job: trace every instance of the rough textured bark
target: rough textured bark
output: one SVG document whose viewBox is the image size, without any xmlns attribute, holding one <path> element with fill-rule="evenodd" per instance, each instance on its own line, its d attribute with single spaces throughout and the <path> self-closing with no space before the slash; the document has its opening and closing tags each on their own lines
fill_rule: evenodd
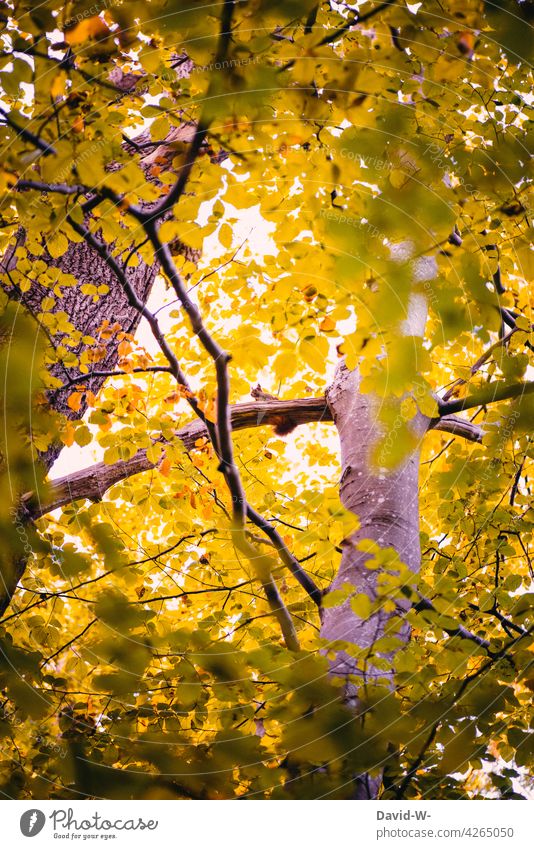
<svg viewBox="0 0 534 849">
<path fill-rule="evenodd" d="M 106 320 L 111 325 L 120 325 L 112 339 L 108 339 L 98 348 L 102 358 L 95 362 L 95 371 L 113 371 L 118 359 L 117 349 L 120 332 L 134 333 L 141 317 L 137 309 L 130 305 L 122 287 L 106 263 L 91 246 L 83 242 L 72 242 L 63 256 L 54 260 L 46 250 L 40 258 L 50 268 L 56 268 L 75 277 L 76 286 L 62 288 L 62 297 L 57 299 L 53 312 L 64 311 L 75 330 L 98 341 L 100 327 Z M 25 232 L 21 227 L 14 244 L 0 263 L 0 278 L 10 298 L 21 302 L 38 321 L 42 300 L 51 293 L 38 279 L 32 277 L 29 291 L 22 292 L 14 279 L 17 265 L 15 251 L 18 246 L 24 244 Z M 151 142 L 147 130 L 136 138 L 133 142 L 142 153 L 140 161 L 147 180 L 154 181 L 150 170 L 155 157 L 161 162 L 166 160 L 169 168 L 175 151 L 172 145 L 176 140 L 191 141 L 196 129 L 190 122 L 177 127 L 172 128 L 166 143 Z M 50 367 L 51 374 L 63 382 L 63 386 L 48 392 L 48 402 L 52 409 L 69 419 L 80 419 L 87 407 L 84 398 L 76 411 L 71 409 L 67 402 L 75 383 L 83 374 L 78 366 L 67 367 L 60 361 Z M 124 268 L 128 280 L 141 302 L 146 303 L 159 268 L 158 262 L 148 263 L 137 253 L 137 265 L 127 264 Z M 82 293 L 83 284 L 106 285 L 110 290 L 95 303 L 91 296 Z M 61 450 L 61 444 L 54 444 L 41 458 L 47 472 Z M 199 258 L 199 252 L 177 242 L 172 250 L 196 262 Z M 96 395 L 106 378 L 97 376 L 88 380 L 84 374 L 84 387 Z M 128 252 L 145 239 L 143 234 L 137 233 L 129 245 L 127 238 L 121 247 L 123 259 L 127 258 Z M 68 351 L 79 356 L 92 345 L 83 342 Z M 50 336 L 50 343 L 56 349 L 62 343 L 63 333 Z M 125 147 L 133 156 L 136 151 L 128 143 Z M 116 253 L 110 244 L 110 253 Z"/>
<path fill-rule="evenodd" d="M 56 268 L 75 277 L 76 286 L 62 288 L 62 297 L 58 298 L 53 312 L 64 311 L 75 330 L 98 340 L 100 326 L 107 320 L 111 325 L 118 324 L 123 332 L 133 333 L 139 324 L 140 314 L 134 307 L 130 306 L 122 287 L 105 262 L 92 247 L 83 242 L 72 242 L 63 256 L 55 259 L 46 251 L 39 257 L 50 268 Z M 124 141 L 122 147 L 129 156 L 137 157 L 147 181 L 161 185 L 153 173 L 153 165 L 157 162 L 161 168 L 171 169 L 177 142 L 190 142 L 195 138 L 196 126 L 193 122 L 184 120 L 180 125 L 171 128 L 165 140 L 152 140 L 149 129 L 144 131 L 133 139 Z M 42 299 L 51 292 L 33 275 L 29 290 L 23 293 L 12 278 L 18 262 L 15 253 L 17 247 L 24 244 L 26 236 L 24 228 L 20 227 L 11 246 L 0 261 L 0 280 L 10 298 L 21 302 L 38 321 Z M 52 409 L 71 420 L 82 418 L 87 406 L 82 396 L 80 408 L 74 412 L 67 404 L 73 385 L 82 374 L 79 367 L 66 366 L 60 361 L 50 367 L 51 374 L 63 382 L 63 386 L 48 393 L 48 403 Z M 146 303 L 159 268 L 158 262 L 147 263 L 137 253 L 137 266 L 132 266 L 130 257 L 125 273 L 139 299 Z M 126 96 L 142 83 L 142 75 L 122 72 L 118 66 L 111 71 L 109 81 Z M 108 339 L 102 346 L 103 358 L 95 362 L 95 369 L 103 372 L 113 370 L 118 360 L 117 348 L 119 340 L 117 331 L 112 339 Z M 172 57 L 171 65 L 180 77 L 188 77 L 193 63 L 184 55 Z M 84 284 L 107 285 L 110 290 L 94 304 L 91 296 L 82 294 L 81 288 Z M 54 444 L 40 458 L 47 472 L 63 448 L 61 444 Z M 123 261 L 136 245 L 146 240 L 143 232 L 131 236 L 131 245 L 126 237 L 121 248 Z M 192 261 L 197 262 L 201 253 L 179 242 L 172 245 L 173 252 L 182 254 Z M 97 376 L 87 380 L 84 374 L 84 387 L 96 395 L 106 378 Z M 63 333 L 50 336 L 50 342 L 55 350 L 62 343 Z M 69 348 L 70 352 L 80 356 L 90 345 L 82 342 L 75 348 Z M 120 163 L 113 162 L 108 165 L 110 172 L 119 169 Z M 224 154 L 212 154 L 212 161 L 222 161 Z M 206 144 L 203 152 L 211 154 Z M 115 253 L 114 246 L 109 245 L 110 252 Z M 132 223 L 126 219 L 125 227 Z"/>
<path fill-rule="evenodd" d="M 134 333 L 141 315 L 128 304 L 122 289 L 100 257 L 86 243 L 71 243 L 63 256 L 55 260 L 46 254 L 42 257 L 50 267 L 55 267 L 76 277 L 77 285 L 63 290 L 63 297 L 57 299 L 56 310 L 66 312 L 72 326 L 83 334 L 98 340 L 99 329 L 106 320 L 112 325 L 117 324 L 123 331 Z M 2 282 L 10 298 L 20 301 L 38 321 L 42 299 L 50 293 L 38 279 L 32 279 L 30 289 L 23 293 L 16 284 L 16 257 L 12 248 L 4 257 L 0 270 Z M 53 410 L 69 419 L 79 419 L 86 412 L 85 395 L 78 410 L 71 409 L 67 402 L 75 384 L 82 374 L 78 366 L 68 368 L 59 360 L 49 366 L 50 373 L 64 383 L 60 388 L 48 390 L 48 403 Z M 10 565 L 2 576 L 0 591 L 0 614 L 4 613 L 27 565 L 27 553 Z M 157 264 L 148 265 L 140 259 L 138 265 L 128 270 L 128 276 L 140 299 L 146 302 L 158 270 Z M 112 338 L 100 346 L 103 357 L 95 364 L 99 371 L 113 370 L 118 360 L 118 330 Z M 62 449 L 63 444 L 55 441 L 39 458 L 43 471 L 48 472 Z M 103 283 L 109 286 L 109 292 L 94 303 L 91 298 L 82 293 L 81 288 L 84 283 L 99 284 Z M 88 380 L 85 374 L 83 386 L 96 394 L 106 378 L 95 377 Z M 30 516 L 22 507 L 17 522 L 21 534 L 27 534 L 24 528 Z M 63 333 L 48 336 L 54 350 L 62 343 Z M 82 341 L 76 348 L 69 350 L 79 357 L 85 349 L 91 347 Z M 16 244 L 24 243 L 24 231 L 20 230 Z"/>
<path fill-rule="evenodd" d="M 98 339 L 100 325 L 107 319 L 111 325 L 117 324 L 126 332 L 133 333 L 139 322 L 139 313 L 128 305 L 125 295 L 105 264 L 92 249 L 83 243 L 71 243 L 65 254 L 57 260 L 45 257 L 49 264 L 76 276 L 77 283 L 75 287 L 64 289 L 64 296 L 57 301 L 57 309 L 66 312 L 72 325 L 84 334 Z M 67 401 L 73 390 L 73 385 L 81 375 L 79 366 L 66 368 L 60 361 L 50 365 L 50 373 L 63 382 L 63 387 L 48 392 L 48 400 L 50 407 L 60 414 L 70 419 L 78 419 L 84 414 L 86 406 L 83 399 L 79 409 L 75 411 L 68 406 Z M 2 279 L 7 280 L 7 290 L 10 297 L 21 301 L 35 318 L 41 310 L 41 300 L 50 292 L 37 280 L 32 280 L 30 289 L 24 293 L 10 283 L 10 270 L 15 264 L 14 256 L 5 256 Z M 0 588 L 0 614 L 4 613 L 25 570 L 27 562 L 27 554 L 17 558 L 2 577 Z M 158 270 L 158 264 L 148 265 L 141 260 L 138 265 L 128 271 L 129 278 L 139 297 L 144 303 L 148 297 Z M 102 347 L 103 357 L 95 366 L 100 370 L 113 370 L 118 360 L 118 333 Z M 80 287 L 85 283 L 106 283 L 110 291 L 94 305 L 91 298 L 83 295 Z M 48 472 L 62 449 L 62 443 L 53 443 L 39 458 L 44 471 Z M 95 377 L 88 380 L 85 374 L 83 386 L 96 394 L 106 378 Z M 21 533 L 26 534 L 24 527 L 31 517 L 28 512 L 21 508 L 17 523 Z M 49 338 L 54 349 L 63 339 L 59 334 Z M 73 351 L 79 356 L 87 346 L 82 341 Z"/>
<path fill-rule="evenodd" d="M 102 358 L 95 363 L 95 369 L 99 372 L 113 371 L 118 360 L 119 331 L 133 333 L 141 320 L 138 310 L 130 306 L 122 287 L 108 266 L 92 247 L 82 242 L 72 242 L 63 256 L 55 259 L 46 252 L 40 256 L 50 268 L 57 268 L 76 277 L 76 286 L 62 288 L 62 297 L 57 299 L 54 311 L 65 312 L 74 330 L 98 341 L 100 328 L 105 321 L 120 327 L 111 339 L 106 339 L 100 350 Z M 0 260 L 0 281 L 9 297 L 22 303 L 38 322 L 43 297 L 50 295 L 50 291 L 35 276 L 31 277 L 29 291 L 23 292 L 17 284 L 17 247 L 24 244 L 26 237 L 24 227 L 19 227 L 11 246 Z M 197 129 L 191 122 L 183 122 L 180 126 L 172 128 L 168 139 L 152 141 L 147 131 L 123 147 L 132 156 L 138 156 L 147 181 L 157 182 L 151 171 L 155 156 L 170 166 L 175 152 L 173 144 L 176 140 L 191 141 Z M 68 367 L 59 359 L 49 367 L 51 374 L 62 382 L 63 386 L 48 390 L 47 397 L 50 408 L 61 415 L 74 420 L 82 417 L 87 407 L 84 394 L 77 410 L 68 407 L 68 399 L 82 374 L 78 365 Z M 138 255 L 137 265 L 125 267 L 126 275 L 140 301 L 146 303 L 159 268 L 158 262 L 147 263 Z M 4 613 L 26 568 L 27 558 L 27 553 L 9 565 L 0 578 L 0 616 Z M 111 82 L 126 93 L 134 89 L 140 79 L 137 75 L 125 75 L 118 69 Z M 40 456 L 41 467 L 48 473 L 63 447 L 61 443 L 54 443 Z M 94 304 L 91 297 L 83 294 L 81 287 L 85 284 L 105 284 L 110 290 Z M 96 375 L 88 380 L 85 373 L 82 386 L 96 395 L 106 378 Z M 180 253 L 193 261 L 198 261 L 199 253 L 178 242 L 172 245 L 173 252 Z M 22 534 L 26 534 L 27 523 L 32 517 L 22 504 L 16 523 Z M 144 238 L 138 235 L 123 246 L 123 258 Z M 63 342 L 63 333 L 48 334 L 51 346 L 54 350 Z M 68 349 L 79 357 L 85 349 L 94 347 L 94 343 L 87 344 L 82 340 L 77 347 Z M 181 75 L 186 76 L 191 71 L 191 63 L 186 61 L 181 69 Z M 212 161 L 220 161 L 223 156 L 219 154 L 212 157 Z M 111 163 L 110 170 L 121 166 Z"/>
<path fill-rule="evenodd" d="M 75 330 L 98 340 L 100 327 L 107 320 L 110 325 L 118 324 L 123 332 L 133 333 L 139 323 L 140 314 L 128 304 L 125 294 L 102 259 L 86 243 L 71 243 L 64 255 L 54 260 L 47 252 L 41 257 L 49 267 L 74 275 L 78 285 L 63 289 L 63 296 L 57 299 L 55 311 L 66 312 Z M 64 386 L 48 391 L 48 402 L 55 411 L 69 419 L 79 419 L 85 411 L 84 402 L 76 412 L 68 406 L 67 402 L 75 383 L 82 375 L 79 366 L 67 367 L 60 361 L 51 365 L 49 372 L 62 382 Z M 32 279 L 29 291 L 21 292 L 17 285 L 12 283 L 16 262 L 12 252 L 5 259 L 0 271 L 10 297 L 21 302 L 35 318 L 40 314 L 42 299 L 51 293 L 38 279 Z M 128 278 L 140 299 L 145 302 L 148 297 L 157 273 L 157 264 L 148 265 L 139 257 L 138 265 L 127 269 Z M 113 370 L 118 360 L 117 348 L 118 344 L 117 332 L 112 339 L 102 344 L 101 348 L 103 356 L 95 365 L 98 370 L 106 371 Z M 84 284 L 109 285 L 109 292 L 94 303 L 91 297 L 83 294 L 81 288 Z M 40 457 L 47 471 L 60 453 L 62 444 L 54 444 Z M 96 394 L 105 380 L 101 377 L 94 377 L 88 380 L 85 373 L 83 386 Z M 77 347 L 68 350 L 79 357 L 90 346 L 82 342 Z M 50 344 L 55 348 L 62 343 L 63 333 L 50 337 Z M 20 232 L 17 244 L 23 244 L 24 233 Z"/>
</svg>

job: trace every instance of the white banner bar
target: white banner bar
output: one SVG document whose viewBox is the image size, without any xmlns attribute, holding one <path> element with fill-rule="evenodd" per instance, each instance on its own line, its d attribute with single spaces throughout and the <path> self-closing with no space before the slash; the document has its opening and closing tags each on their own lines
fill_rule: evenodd
<svg viewBox="0 0 534 849">
<path fill-rule="evenodd" d="M 335 844 L 348 849 L 367 849 L 372 846 L 385 849 L 442 849 L 472 847 L 500 847 L 504 849 L 534 849 L 534 802 L 502 801 L 357 802 L 341 801 L 262 802 L 258 801 L 158 801 L 154 800 L 106 801 L 35 802 L 5 801 L 1 803 L 2 848 L 29 847 L 41 849 L 69 844 L 126 847 L 139 847 L 215 849 L 326 849 Z"/>
</svg>

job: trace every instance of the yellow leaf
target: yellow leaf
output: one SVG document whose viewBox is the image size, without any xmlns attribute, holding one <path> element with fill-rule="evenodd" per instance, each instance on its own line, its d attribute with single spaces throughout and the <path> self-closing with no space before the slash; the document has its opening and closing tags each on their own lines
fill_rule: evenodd
<svg viewBox="0 0 534 849">
<path fill-rule="evenodd" d="M 50 90 L 51 95 L 52 99 L 63 96 L 65 92 L 65 84 L 67 77 L 66 73 L 64 71 L 60 71 L 55 77 Z"/>
<path fill-rule="evenodd" d="M 229 248 L 232 246 L 233 238 L 233 233 L 232 229 L 230 225 L 226 223 L 221 225 L 218 236 L 220 242 L 225 248 Z"/>
<path fill-rule="evenodd" d="M 279 380 L 286 378 L 293 374 L 296 366 L 294 351 L 282 351 L 275 359 L 273 363 L 273 368 L 275 376 Z"/>
<path fill-rule="evenodd" d="M 60 258 L 67 251 L 69 244 L 65 235 L 61 233 L 57 233 L 48 239 L 46 244 L 48 251 L 53 258 Z"/>
<path fill-rule="evenodd" d="M 315 372 L 322 374 L 324 369 L 326 359 L 328 355 L 328 341 L 323 337 L 307 337 L 300 343 L 299 350 L 301 356 L 305 363 Z"/>
</svg>

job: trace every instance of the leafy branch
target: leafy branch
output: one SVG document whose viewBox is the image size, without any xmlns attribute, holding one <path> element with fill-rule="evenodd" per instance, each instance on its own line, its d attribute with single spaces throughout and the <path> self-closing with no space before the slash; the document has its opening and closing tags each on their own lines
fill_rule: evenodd
<svg viewBox="0 0 534 849">
<path fill-rule="evenodd" d="M 49 482 L 49 499 L 45 502 L 37 502 L 33 492 L 25 493 L 23 500 L 32 518 L 36 519 L 51 511 L 80 499 L 100 500 L 110 487 L 129 477 L 155 468 L 156 463 L 148 459 L 145 449 L 141 449 L 128 460 L 109 465 L 101 462 Z M 282 418 L 290 417 L 297 426 L 313 422 L 332 423 L 332 415 L 324 397 L 290 400 L 278 400 L 238 404 L 230 406 L 231 425 L 233 431 L 244 429 L 274 425 Z M 451 416 L 431 422 L 431 428 L 461 435 L 474 441 L 481 441 L 482 430 L 471 423 Z M 182 442 L 186 450 L 194 449 L 199 440 L 208 439 L 208 431 L 201 421 L 193 421 L 176 431 L 175 438 Z M 166 440 L 160 439 L 161 444 L 165 446 Z M 269 530 L 269 537 L 275 542 Z"/>
<path fill-rule="evenodd" d="M 461 399 L 450 401 L 443 401 L 438 403 L 439 412 L 441 417 L 456 413 L 476 407 L 498 402 L 504 400 L 526 396 L 534 391 L 534 381 L 528 381 L 512 384 L 501 381 L 491 382 L 474 392 Z"/>
<path fill-rule="evenodd" d="M 521 641 L 531 636 L 534 632 L 534 625 L 518 636 L 512 639 L 501 649 L 493 654 L 490 659 L 462 681 L 455 695 L 448 701 L 447 710 L 451 709 L 461 698 L 472 683 L 481 677 L 492 668 L 495 663 L 508 655 L 512 649 Z M 418 755 L 409 768 L 404 778 L 395 791 L 395 797 L 399 799 L 405 798 L 405 793 L 423 762 L 427 751 L 432 744 L 445 715 L 445 710 L 443 715 L 434 723 Z"/>
</svg>

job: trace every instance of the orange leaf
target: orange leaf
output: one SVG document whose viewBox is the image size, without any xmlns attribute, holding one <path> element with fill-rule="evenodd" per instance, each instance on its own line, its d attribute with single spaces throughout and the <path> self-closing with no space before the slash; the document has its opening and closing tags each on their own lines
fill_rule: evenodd
<svg viewBox="0 0 534 849">
<path fill-rule="evenodd" d="M 71 394 L 67 400 L 67 404 L 74 412 L 78 412 L 80 410 L 83 394 L 84 393 L 79 392 L 75 392 Z"/>
<path fill-rule="evenodd" d="M 95 16 L 82 21 L 65 33 L 65 39 L 69 45 L 78 45 L 89 39 L 96 39 L 101 40 L 110 35 L 110 30 L 106 24 L 99 16 Z"/>
<path fill-rule="evenodd" d="M 336 326 L 335 322 L 327 315 L 320 324 L 319 329 L 323 332 L 331 332 L 335 330 Z"/>
<path fill-rule="evenodd" d="M 457 44 L 459 50 L 462 54 L 466 56 L 471 57 L 474 51 L 475 39 L 474 34 L 468 30 L 464 32 L 460 33 Z"/>
<path fill-rule="evenodd" d="M 104 359 L 106 355 L 106 347 L 103 345 L 97 345 L 87 351 L 87 360 L 92 363 L 98 362 Z"/>
<path fill-rule="evenodd" d="M 66 73 L 62 71 L 57 74 L 52 83 L 50 91 L 52 99 L 63 96 L 65 93 Z"/>
<path fill-rule="evenodd" d="M 159 472 L 164 476 L 167 477 L 169 476 L 172 465 L 171 461 L 166 455 L 160 463 L 158 467 Z"/>
<path fill-rule="evenodd" d="M 178 391 L 175 391 L 164 397 L 164 399 L 163 399 L 165 403 L 172 403 L 180 400 L 183 394 Z"/>
<path fill-rule="evenodd" d="M 72 422 L 67 422 L 64 431 L 62 435 L 62 440 L 64 444 L 68 447 L 72 446 L 74 442 L 74 438 L 75 428 Z"/>
</svg>

